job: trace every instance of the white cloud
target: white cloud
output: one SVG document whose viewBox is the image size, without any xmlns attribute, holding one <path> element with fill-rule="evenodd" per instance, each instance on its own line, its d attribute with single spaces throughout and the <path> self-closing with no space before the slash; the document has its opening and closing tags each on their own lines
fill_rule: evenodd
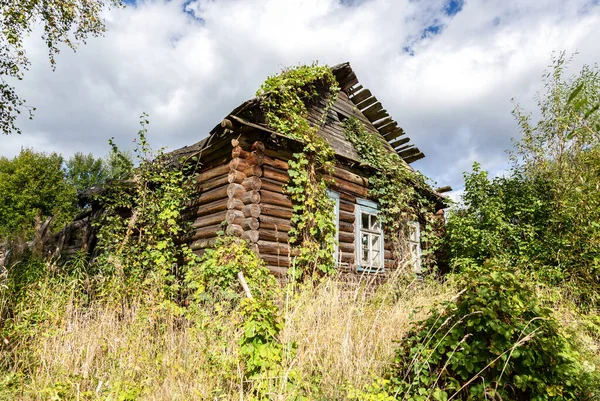
<svg viewBox="0 0 600 401">
<path fill-rule="evenodd" d="M 179 147 L 199 140 L 233 108 L 252 96 L 264 78 L 285 66 L 317 60 L 331 64 L 350 60 L 361 82 L 375 94 L 427 157 L 413 165 L 441 184 L 461 188 L 462 172 L 477 160 L 494 174 L 506 168 L 507 159 L 504 150 L 510 147 L 510 138 L 519 135 L 511 114 L 513 96 L 532 110 L 534 93 L 541 88 L 541 76 L 553 50 L 581 51 L 573 67 L 595 62 L 600 50 L 595 28 L 600 22 L 600 8 L 587 1 L 538 0 L 493 2 L 482 0 L 469 0 L 453 19 L 441 12 L 446 1 L 367 0 L 346 6 L 335 0 L 202 0 L 189 3 L 180 0 L 140 2 L 137 6 L 108 12 L 107 37 L 89 40 L 75 55 L 66 50 L 59 56 L 57 72 L 51 72 L 42 42 L 34 36 L 27 44 L 33 66 L 17 89 L 37 109 L 35 120 L 20 122 L 25 134 L 1 138 L 0 155 L 15 155 L 22 145 L 69 155 L 77 151 L 107 153 L 107 139 L 113 136 L 126 147 L 137 132 L 137 118 L 143 110 L 150 114 L 150 139 L 155 146 Z M 445 25 L 440 34 L 420 40 L 422 31 L 435 22 Z M 412 44 L 413 57 L 402 50 Z M 195 14 L 198 21 L 182 10 Z"/>
</svg>

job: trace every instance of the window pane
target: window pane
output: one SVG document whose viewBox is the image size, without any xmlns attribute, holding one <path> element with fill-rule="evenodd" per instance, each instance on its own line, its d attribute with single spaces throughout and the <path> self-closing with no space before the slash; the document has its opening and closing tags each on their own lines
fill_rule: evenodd
<svg viewBox="0 0 600 401">
<path fill-rule="evenodd" d="M 361 237 L 361 265 L 368 267 L 370 261 L 369 260 L 369 235 L 362 232 Z"/>
<path fill-rule="evenodd" d="M 369 229 L 369 214 L 363 213 L 361 213 L 362 219 L 362 225 L 361 227 L 365 229 Z"/>
<path fill-rule="evenodd" d="M 375 231 L 379 231 L 380 229 L 380 225 L 378 217 L 374 215 L 372 215 L 371 218 L 371 230 Z"/>
<path fill-rule="evenodd" d="M 371 234 L 371 266 L 374 267 L 380 267 L 381 263 L 381 236 L 379 235 Z"/>
<path fill-rule="evenodd" d="M 371 234 L 371 248 L 379 250 L 380 248 L 380 244 L 381 236 L 379 235 Z"/>
</svg>

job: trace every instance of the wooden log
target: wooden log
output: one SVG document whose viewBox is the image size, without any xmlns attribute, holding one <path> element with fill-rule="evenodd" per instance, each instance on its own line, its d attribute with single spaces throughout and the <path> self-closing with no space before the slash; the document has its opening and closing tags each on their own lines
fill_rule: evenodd
<svg viewBox="0 0 600 401">
<path fill-rule="evenodd" d="M 338 239 L 340 242 L 353 243 L 354 243 L 355 239 L 355 234 L 353 233 L 342 231 L 340 230 L 338 233 Z"/>
<path fill-rule="evenodd" d="M 248 230 L 243 232 L 241 236 L 241 237 L 246 240 L 252 243 L 256 243 L 259 239 L 260 234 L 259 230 Z"/>
<path fill-rule="evenodd" d="M 393 255 L 391 250 L 385 250 L 384 253 L 384 259 L 393 259 Z"/>
<path fill-rule="evenodd" d="M 354 204 L 356 203 L 356 196 L 344 192 L 340 192 L 342 193 L 339 193 L 340 201 L 344 201 L 349 203 Z"/>
<path fill-rule="evenodd" d="M 276 277 L 280 279 L 287 279 L 288 277 L 288 267 L 275 266 L 271 265 L 266 265 L 266 267 L 270 272 L 272 274 Z"/>
<path fill-rule="evenodd" d="M 213 202 L 204 204 L 200 206 L 199 205 L 195 214 L 198 217 L 204 216 L 222 211 L 228 209 L 228 199 L 224 198 Z"/>
<path fill-rule="evenodd" d="M 233 210 L 228 210 L 226 213 L 226 221 L 228 225 L 234 224 L 241 225 L 245 218 L 243 212 L 240 210 L 231 209 Z"/>
<path fill-rule="evenodd" d="M 335 166 L 333 170 L 333 176 L 336 178 L 342 179 L 357 185 L 364 186 L 368 186 L 368 179 L 357 174 L 351 172 L 339 166 Z"/>
<path fill-rule="evenodd" d="M 262 203 L 261 206 L 261 216 L 264 215 L 270 216 L 287 219 L 291 218 L 293 214 L 293 210 L 294 209 L 290 208 Z"/>
<path fill-rule="evenodd" d="M 219 224 L 214 224 L 216 225 L 207 226 L 197 229 L 191 233 L 189 240 L 194 241 L 200 239 L 214 237 L 217 235 L 217 232 L 222 231 L 223 227 Z"/>
<path fill-rule="evenodd" d="M 291 228 L 291 223 L 289 219 L 273 217 L 274 216 L 261 215 L 259 218 L 260 226 L 272 230 L 276 230 L 288 232 Z"/>
<path fill-rule="evenodd" d="M 257 177 L 262 177 L 263 173 L 263 170 L 261 166 L 255 165 L 251 165 L 243 169 L 243 171 L 246 175 L 248 177 L 254 176 Z"/>
<path fill-rule="evenodd" d="M 231 170 L 234 170 L 243 171 L 249 167 L 249 162 L 244 159 L 237 157 L 235 157 L 230 161 L 229 166 Z"/>
<path fill-rule="evenodd" d="M 232 157 L 235 158 L 240 157 L 246 159 L 249 157 L 250 154 L 251 153 L 244 150 L 239 146 L 235 146 L 232 150 Z"/>
<path fill-rule="evenodd" d="M 231 198 L 227 200 L 227 209 L 232 210 L 243 210 L 244 206 L 244 204 L 242 200 L 240 199 Z"/>
<path fill-rule="evenodd" d="M 289 257 L 281 255 L 270 255 L 266 254 L 264 255 L 260 255 L 261 259 L 268 265 L 288 267 L 291 265 L 291 261 Z"/>
<path fill-rule="evenodd" d="M 279 193 L 283 193 L 284 189 L 283 188 L 285 184 L 265 178 L 261 178 L 261 189 Z"/>
<path fill-rule="evenodd" d="M 245 179 L 241 182 L 241 185 L 248 191 L 254 190 L 255 191 L 259 191 L 262 187 L 262 180 L 257 177 L 253 176 Z"/>
<path fill-rule="evenodd" d="M 243 213 L 246 218 L 251 217 L 257 218 L 262 215 L 261 214 L 261 206 L 258 204 L 247 204 L 249 205 L 244 205 L 242 208 Z"/>
<path fill-rule="evenodd" d="M 346 232 L 354 234 L 355 230 L 355 227 L 353 223 L 344 222 L 340 221 L 339 223 L 338 221 L 338 228 L 340 232 Z"/>
<path fill-rule="evenodd" d="M 384 265 L 385 269 L 395 269 L 397 268 L 397 264 L 395 260 L 385 259 L 384 260 Z"/>
<path fill-rule="evenodd" d="M 253 190 L 251 191 L 246 191 L 240 198 L 244 204 L 256 204 L 260 203 L 261 199 L 261 195 L 260 195 L 259 191 L 255 191 Z"/>
<path fill-rule="evenodd" d="M 343 252 L 349 253 L 353 253 L 355 252 L 355 248 L 354 244 L 344 243 L 345 242 L 340 242 L 338 246 L 338 249 Z"/>
<path fill-rule="evenodd" d="M 268 204 L 287 207 L 292 208 L 292 202 L 286 195 L 279 193 L 265 190 L 261 190 L 261 198 L 263 202 Z"/>
<path fill-rule="evenodd" d="M 337 190 L 351 193 L 359 197 L 366 198 L 368 195 L 368 191 L 367 187 L 361 186 L 339 178 L 335 178 L 331 176 L 325 175 L 322 178 L 332 180 L 332 187 Z"/>
<path fill-rule="evenodd" d="M 287 233 L 282 231 L 270 230 L 262 228 L 259 232 L 259 238 L 260 240 L 271 241 L 276 242 L 287 243 L 289 238 Z"/>
<path fill-rule="evenodd" d="M 339 210 L 339 221 L 341 222 L 354 223 L 355 219 L 355 217 L 354 213 L 347 212 L 342 210 Z"/>
<path fill-rule="evenodd" d="M 272 179 L 272 180 L 283 183 L 287 183 L 289 180 L 289 176 L 287 172 L 287 171 L 279 169 L 269 166 L 263 166 L 263 176 L 266 178 Z"/>
<path fill-rule="evenodd" d="M 345 263 L 352 265 L 355 263 L 355 253 L 353 252 L 339 252 L 338 259 L 340 262 Z"/>
<path fill-rule="evenodd" d="M 267 166 L 286 171 L 289 169 L 289 164 L 285 161 L 277 158 L 273 158 L 268 156 L 265 156 L 263 160 L 263 166 Z"/>
<path fill-rule="evenodd" d="M 265 148 L 264 152 L 266 157 L 267 156 L 268 156 L 274 159 L 278 159 L 291 160 L 293 157 L 293 151 L 280 147 L 279 147 L 275 149 Z"/>
<path fill-rule="evenodd" d="M 354 203 L 350 203 L 346 201 L 340 201 L 339 206 L 340 210 L 343 210 L 347 212 L 354 213 L 355 209 L 355 205 Z"/>
<path fill-rule="evenodd" d="M 222 222 L 227 220 L 227 215 L 228 211 L 224 210 L 220 211 L 216 213 L 206 215 L 202 217 L 197 218 L 191 226 L 195 229 L 222 223 Z"/>
<path fill-rule="evenodd" d="M 233 183 L 228 185 L 227 190 L 227 196 L 230 198 L 235 198 L 239 199 L 246 193 L 246 189 L 240 184 Z"/>
<path fill-rule="evenodd" d="M 241 171 L 235 170 L 230 170 L 227 177 L 229 183 L 234 183 L 241 184 L 247 177 L 245 173 Z"/>
<path fill-rule="evenodd" d="M 196 176 L 196 182 L 200 182 L 207 181 L 218 176 L 221 176 L 228 173 L 230 169 L 228 165 L 223 165 L 217 166 L 215 167 L 207 170 L 200 173 Z"/>
<path fill-rule="evenodd" d="M 263 142 L 261 141 L 256 141 L 252 144 L 251 149 L 251 150 L 256 151 L 256 150 L 260 151 L 264 153 L 265 149 L 265 146 Z"/>
<path fill-rule="evenodd" d="M 228 197 L 228 186 L 232 184 L 228 184 L 220 187 L 215 188 L 209 191 L 203 193 L 195 199 L 195 204 L 199 205 L 209 203 L 216 200 L 221 199 Z"/>
<path fill-rule="evenodd" d="M 233 224 L 231 224 L 227 226 L 226 231 L 225 231 L 227 235 L 230 235 L 240 237 L 244 234 L 244 231 L 241 225 Z"/>
<path fill-rule="evenodd" d="M 218 176 L 212 179 L 196 183 L 195 189 L 197 193 L 201 193 L 206 192 L 215 188 L 220 187 L 227 183 L 228 183 L 228 179 L 227 175 L 221 175 L 223 176 Z"/>
<path fill-rule="evenodd" d="M 249 217 L 247 218 L 243 218 L 241 225 L 242 227 L 245 231 L 252 230 L 258 230 L 260 226 L 260 224 L 258 218 L 254 217 Z M 243 212 L 242 215 L 243 217 Z"/>
<path fill-rule="evenodd" d="M 212 247 L 216 244 L 217 238 L 218 237 L 213 237 L 211 238 L 205 238 L 195 241 L 190 244 L 190 249 L 193 251 L 206 249 Z"/>
<path fill-rule="evenodd" d="M 245 159 L 248 163 L 249 165 L 253 165 L 262 166 L 264 161 L 264 153 L 257 151 L 253 151 L 249 153 Z"/>
<path fill-rule="evenodd" d="M 281 255 L 291 255 L 293 256 L 298 254 L 299 252 L 298 250 L 292 247 L 286 242 L 286 243 L 270 241 L 260 239 L 257 243 L 259 250 L 260 254 Z"/>
<path fill-rule="evenodd" d="M 234 129 L 231 120 L 227 119 L 223 119 L 221 122 L 221 127 L 231 130 L 233 130 Z M 237 140 L 233 138 L 232 143 L 233 144 L 235 140 L 236 142 L 237 144 Z M 232 146 L 237 146 L 235 145 L 234 145 Z"/>
</svg>

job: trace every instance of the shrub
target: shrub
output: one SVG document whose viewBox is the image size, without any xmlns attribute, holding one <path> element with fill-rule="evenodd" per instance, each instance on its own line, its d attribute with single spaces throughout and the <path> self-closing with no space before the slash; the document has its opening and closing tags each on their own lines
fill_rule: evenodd
<svg viewBox="0 0 600 401">
<path fill-rule="evenodd" d="M 456 298 L 432 309 L 426 319 L 415 324 L 413 328 L 403 339 L 396 353 L 394 364 L 385 377 L 384 385 L 379 387 L 388 399 L 421 400 L 431 399 L 438 400 L 589 400 L 594 399 L 594 382 L 599 379 L 584 370 L 577 350 L 552 316 L 551 311 L 541 306 L 531 288 L 511 269 L 487 264 L 480 268 L 470 268 L 461 275 L 458 282 L 463 289 Z"/>
</svg>

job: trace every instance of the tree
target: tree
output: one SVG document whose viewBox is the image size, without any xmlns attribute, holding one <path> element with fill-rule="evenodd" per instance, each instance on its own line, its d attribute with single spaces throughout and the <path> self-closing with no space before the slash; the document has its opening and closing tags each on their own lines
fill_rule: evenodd
<svg viewBox="0 0 600 401">
<path fill-rule="evenodd" d="M 43 30 L 42 38 L 47 44 L 50 65 L 55 69 L 55 57 L 60 51 L 60 45 L 63 44 L 74 50 L 90 36 L 99 36 L 105 32 L 105 26 L 101 15 L 104 10 L 112 6 L 122 6 L 121 0 L 3 0 L 1 4 L 2 12 L 0 16 L 0 24 L 3 28 L 0 32 L 0 131 L 5 134 L 13 132 L 22 133 L 16 125 L 17 117 L 25 107 L 31 119 L 34 109 L 25 105 L 25 100 L 20 97 L 7 79 L 18 80 L 23 79 L 24 72 L 30 65 L 23 43 L 24 37 L 32 33 L 35 27 L 41 24 Z"/>
<path fill-rule="evenodd" d="M 476 165 L 473 173 L 465 175 L 466 187 L 463 206 L 454 210 L 449 217 L 448 239 L 456 268 L 494 258 L 502 258 L 519 269 L 529 270 L 542 282 L 552 285 L 563 285 L 576 295 L 582 306 L 600 306 L 600 195 L 600 96 L 600 72 L 597 66 L 584 66 L 579 74 L 567 79 L 563 78 L 565 68 L 569 62 L 563 53 L 553 59 L 553 68 L 544 75 L 546 92 L 539 96 L 540 119 L 535 123 L 532 117 L 517 106 L 514 113 L 523 134 L 511 155 L 513 166 L 509 176 L 491 180 Z"/>
<path fill-rule="evenodd" d="M 100 158 L 96 159 L 91 153 L 85 156 L 82 152 L 78 152 L 66 162 L 65 174 L 67 179 L 75 188 L 79 193 L 87 190 L 94 186 L 103 184 L 108 177 L 109 173 L 106 163 L 103 159 Z"/>
<path fill-rule="evenodd" d="M 11 159 L 0 157 L 0 239 L 22 236 L 28 238 L 32 233 L 36 218 L 45 219 L 51 216 L 55 217 L 55 224 L 59 225 L 70 220 L 75 210 L 76 198 L 75 188 L 67 182 L 62 166 L 63 162 L 63 157 L 55 153 L 48 154 L 35 152 L 31 149 L 22 149 L 19 155 Z"/>
</svg>

